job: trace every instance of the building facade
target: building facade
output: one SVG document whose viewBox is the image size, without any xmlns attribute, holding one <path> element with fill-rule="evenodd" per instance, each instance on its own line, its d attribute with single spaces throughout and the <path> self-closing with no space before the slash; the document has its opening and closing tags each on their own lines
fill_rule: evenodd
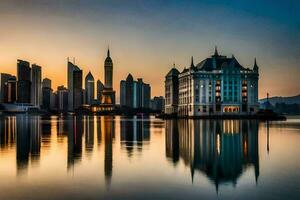
<svg viewBox="0 0 300 200">
<path fill-rule="evenodd" d="M 129 108 L 150 108 L 151 90 L 151 88 L 149 84 L 144 83 L 142 79 L 141 78 L 137 79 L 137 81 L 134 80 L 132 75 L 130 73 L 125 80 L 121 80 L 120 85 L 120 102 L 121 106 L 125 106 Z"/>
<path fill-rule="evenodd" d="M 104 62 L 104 68 L 105 74 L 104 78 L 105 82 L 103 91 L 102 92 L 101 104 L 99 108 L 101 112 L 102 111 L 110 111 L 114 110 L 115 106 L 115 92 L 113 89 L 113 62 L 110 56 L 110 51 L 108 48 L 107 55 L 107 56 Z"/>
<path fill-rule="evenodd" d="M 94 90 L 95 84 L 93 75 L 92 75 L 90 71 L 85 78 L 85 86 L 86 100 L 86 104 L 91 105 L 93 103 L 94 99 Z"/>
<path fill-rule="evenodd" d="M 67 86 L 69 91 L 68 95 L 68 110 L 71 111 L 72 111 L 78 107 L 78 103 L 82 103 L 82 96 L 81 98 L 82 91 L 80 90 L 79 92 L 78 88 L 80 88 L 82 89 L 82 70 L 76 65 L 68 60 L 67 65 Z M 76 95 L 75 92 L 75 88 L 74 83 L 76 83 L 78 87 L 76 90 Z M 77 79 L 77 81 L 80 81 L 80 73 L 81 75 L 81 82 L 79 83 L 78 83 L 74 80 Z M 77 102 L 74 102 L 74 98 L 78 100 L 77 101 Z M 75 73 L 77 77 L 75 79 L 74 75 Z M 78 99 L 77 98 L 80 96 L 80 99 Z M 79 100 L 81 102 L 78 102 Z M 81 84 L 81 87 L 80 86 Z M 79 94 L 80 92 L 80 95 Z"/>
<path fill-rule="evenodd" d="M 30 103 L 31 101 L 31 72 L 30 63 L 26 61 L 20 60 L 18 60 L 17 65 L 17 102 L 20 103 Z"/>
<path fill-rule="evenodd" d="M 42 103 L 42 87 L 41 80 L 42 76 L 41 71 L 41 67 L 35 64 L 33 64 L 31 70 L 31 104 L 32 104 L 39 107 Z"/>
<path fill-rule="evenodd" d="M 1 73 L 0 78 L 0 103 L 12 103 L 16 101 L 16 77 L 9 74 L 3 73 Z"/>
<path fill-rule="evenodd" d="M 173 68 L 169 71 L 165 78 L 165 113 L 170 114 L 177 113 L 178 111 L 178 101 L 179 95 L 178 97 L 179 89 L 179 83 L 178 76 L 180 72 L 176 69 L 175 64 L 174 64 Z"/>
<path fill-rule="evenodd" d="M 255 60 L 253 68 L 246 68 L 240 65 L 234 56 L 230 57 L 219 55 L 217 49 L 215 49 L 215 53 L 211 57 L 204 60 L 195 66 L 193 62 L 193 58 L 190 66 L 185 68 L 182 72 L 178 74 L 178 109 L 169 110 L 171 101 L 170 95 L 174 95 L 176 92 L 172 91 L 170 83 L 175 82 L 174 80 L 170 81 L 170 74 L 173 74 L 172 70 L 167 74 L 165 83 L 166 91 L 166 113 L 176 113 L 180 116 L 196 116 L 214 114 L 253 114 L 257 112 L 259 107 L 258 100 L 258 79 L 259 75 L 256 60 Z"/>
<path fill-rule="evenodd" d="M 97 82 L 97 101 L 101 103 L 102 97 L 102 95 L 104 87 L 103 83 L 99 80 Z"/>
</svg>

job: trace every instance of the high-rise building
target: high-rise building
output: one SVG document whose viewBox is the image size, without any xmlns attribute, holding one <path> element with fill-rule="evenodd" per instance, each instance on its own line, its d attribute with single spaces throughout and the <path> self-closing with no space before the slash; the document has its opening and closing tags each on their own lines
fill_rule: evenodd
<svg viewBox="0 0 300 200">
<path fill-rule="evenodd" d="M 133 96 L 133 78 L 131 74 L 129 74 L 126 79 L 125 88 L 125 102 L 127 103 L 125 103 L 127 107 L 132 108 L 133 106 L 133 99 L 134 101 Z"/>
<path fill-rule="evenodd" d="M 102 94 L 101 104 L 100 109 L 102 111 L 109 111 L 114 110 L 115 104 L 115 92 L 113 89 L 113 63 L 111 58 L 109 48 L 107 52 L 107 57 L 105 60 L 104 64 L 105 78 L 104 76 L 105 83 L 104 88 Z"/>
<path fill-rule="evenodd" d="M 51 99 L 53 91 L 51 87 L 51 80 L 47 78 L 44 78 L 42 82 L 42 108 L 48 110 L 50 110 L 51 106 Z"/>
<path fill-rule="evenodd" d="M 75 107 L 74 104 L 75 95 L 74 94 L 74 72 L 79 71 L 81 71 L 81 75 L 82 73 L 82 72 L 79 67 L 72 63 L 68 60 L 67 65 L 67 86 L 69 91 L 68 102 L 68 109 L 69 111 L 73 111 Z M 81 89 L 82 87 L 82 76 L 81 78 Z M 79 91 L 78 90 L 76 96 L 78 96 L 78 93 Z M 80 96 L 80 101 L 82 101 L 81 98 Z M 79 73 L 80 75 L 80 72 L 77 72 L 77 74 Z M 83 92 L 81 91 L 80 91 L 81 94 Z M 78 103 L 77 101 L 76 103 Z M 77 78 L 78 80 L 78 77 Z"/>
<path fill-rule="evenodd" d="M 92 75 L 90 71 L 86 76 L 85 79 L 85 85 L 86 99 L 86 103 L 90 105 L 93 103 L 94 99 L 94 92 L 95 86 L 94 86 L 95 84 L 93 75 Z"/>
<path fill-rule="evenodd" d="M 190 67 L 186 67 L 182 72 L 178 74 L 178 91 L 174 92 L 174 94 L 178 92 L 178 105 L 178 110 L 172 110 L 172 102 L 169 102 L 171 93 L 173 92 L 171 86 L 172 79 L 176 79 L 176 76 L 173 76 L 174 68 L 167 74 L 165 83 L 166 93 L 166 113 L 177 113 L 181 116 L 196 116 L 212 114 L 235 114 L 244 113 L 253 114 L 258 111 L 258 79 L 259 75 L 256 60 L 255 60 L 253 68 L 246 68 L 240 65 L 234 56 L 230 58 L 219 54 L 216 48 L 215 53 L 209 58 L 207 58 L 195 66 L 194 67 L 193 58 Z"/>
<path fill-rule="evenodd" d="M 20 60 L 18 60 L 17 67 L 17 102 L 22 103 L 30 103 L 31 101 L 31 72 L 30 63 L 26 61 Z"/>
<path fill-rule="evenodd" d="M 83 96 L 82 79 L 82 70 L 76 70 L 74 71 L 73 72 L 73 104 L 73 109 L 78 109 L 83 103 Z"/>
<path fill-rule="evenodd" d="M 112 89 L 113 87 L 113 64 L 112 60 L 110 56 L 110 51 L 108 48 L 107 55 L 107 59 L 106 57 L 104 66 L 105 74 L 105 78 L 104 76 L 105 82 L 105 88 L 108 89 Z"/>
<path fill-rule="evenodd" d="M 126 79 L 127 80 L 121 80 L 120 85 L 120 102 L 121 106 L 125 106 L 129 108 L 150 108 L 151 88 L 149 84 L 144 83 L 142 79 L 140 78 L 136 81 L 135 82 L 131 74 L 129 74 Z"/>
<path fill-rule="evenodd" d="M 177 113 L 178 109 L 178 101 L 179 95 L 178 97 L 179 87 L 178 76 L 180 72 L 176 69 L 175 65 L 174 63 L 173 67 L 168 73 L 165 78 L 165 113 L 171 114 L 172 113 Z"/>
<path fill-rule="evenodd" d="M 68 111 L 68 91 L 66 87 L 62 86 L 58 86 L 57 91 L 57 98 L 56 102 L 57 104 L 56 106 L 58 111 L 60 111 L 64 112 Z"/>
<path fill-rule="evenodd" d="M 102 99 L 102 95 L 104 88 L 104 87 L 103 83 L 99 80 L 97 82 L 97 99 L 100 103 Z"/>
<path fill-rule="evenodd" d="M 6 103 L 8 94 L 8 82 L 13 76 L 9 74 L 3 73 L 1 73 L 0 78 L 0 103 Z"/>
<path fill-rule="evenodd" d="M 42 93 L 41 76 L 41 67 L 35 64 L 33 64 L 31 70 L 31 104 L 32 104 L 36 106 L 41 106 L 42 102 Z"/>
</svg>

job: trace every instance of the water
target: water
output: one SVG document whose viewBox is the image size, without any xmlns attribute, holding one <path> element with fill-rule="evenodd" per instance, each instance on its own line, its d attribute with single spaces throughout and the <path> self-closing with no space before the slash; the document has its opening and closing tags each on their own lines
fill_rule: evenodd
<svg viewBox="0 0 300 200">
<path fill-rule="evenodd" d="M 210 120 L 194 120 L 165 121 L 153 118 L 140 118 L 102 117 L 90 116 L 48 117 L 21 115 L 0 117 L 0 199 L 142 199 L 299 199 L 300 193 L 300 119 L 296 117 L 290 118 L 284 122 L 272 122 L 268 123 L 251 120 L 226 120 L 222 121 Z"/>
</svg>

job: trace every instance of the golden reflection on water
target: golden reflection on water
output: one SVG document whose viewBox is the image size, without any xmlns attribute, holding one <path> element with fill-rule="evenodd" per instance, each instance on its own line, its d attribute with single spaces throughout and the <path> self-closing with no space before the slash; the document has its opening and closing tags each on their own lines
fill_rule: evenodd
<svg viewBox="0 0 300 200">
<path fill-rule="evenodd" d="M 76 192 L 80 192 L 84 197 L 87 192 L 94 197 L 103 197 L 103 194 L 114 195 L 110 191 L 118 191 L 120 195 L 125 192 L 133 194 L 130 188 L 164 186 L 178 184 L 185 187 L 192 185 L 198 185 L 205 188 L 206 193 L 212 189 L 218 192 L 221 185 L 225 186 L 229 184 L 237 187 L 241 181 L 245 185 L 253 184 L 258 187 L 260 179 L 264 180 L 264 174 L 273 173 L 279 173 L 276 167 L 270 167 L 271 162 L 274 166 L 294 168 L 299 167 L 297 160 L 288 158 L 291 148 L 296 154 L 300 150 L 295 148 L 295 140 L 299 139 L 299 130 L 295 121 L 265 123 L 252 120 L 168 120 L 164 121 L 150 117 L 75 116 L 43 116 L 17 115 L 13 116 L 2 116 L 0 120 L 0 183 L 0 197 L 13 199 L 18 197 L 18 194 L 29 199 L 43 197 L 49 195 L 54 198 L 59 197 L 49 193 L 50 188 L 58 193 L 67 193 L 69 197 L 73 197 Z M 37 189 L 40 195 L 35 195 L 30 192 L 33 188 Z M 283 141 L 283 132 L 287 138 Z M 17 193 L 12 192 L 17 188 Z M 278 159 L 277 155 L 283 156 Z M 5 187 L 7 192 L 3 193 Z M 154 190 L 159 193 L 159 189 Z"/>
</svg>

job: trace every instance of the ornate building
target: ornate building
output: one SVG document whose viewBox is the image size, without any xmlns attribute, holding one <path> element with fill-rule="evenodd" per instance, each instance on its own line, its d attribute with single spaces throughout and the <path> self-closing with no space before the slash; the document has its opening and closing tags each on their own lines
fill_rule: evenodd
<svg viewBox="0 0 300 200">
<path fill-rule="evenodd" d="M 115 105 L 115 92 L 113 89 L 113 63 L 111 58 L 109 49 L 108 48 L 107 54 L 107 58 L 106 58 L 104 63 L 105 77 L 104 76 L 105 81 L 104 90 L 103 88 L 102 94 L 100 110 L 103 111 L 110 111 L 114 109 Z"/>
<path fill-rule="evenodd" d="M 176 113 L 181 116 L 196 116 L 214 114 L 251 114 L 257 112 L 258 108 L 258 79 L 259 75 L 256 60 L 252 69 L 243 67 L 238 62 L 234 56 L 230 57 L 231 58 L 219 54 L 216 47 L 214 55 L 202 61 L 195 66 L 192 58 L 190 67 L 185 67 L 183 71 L 179 73 L 175 66 L 169 71 L 165 78 L 165 96 L 166 100 L 165 111 L 168 114 Z"/>
</svg>

